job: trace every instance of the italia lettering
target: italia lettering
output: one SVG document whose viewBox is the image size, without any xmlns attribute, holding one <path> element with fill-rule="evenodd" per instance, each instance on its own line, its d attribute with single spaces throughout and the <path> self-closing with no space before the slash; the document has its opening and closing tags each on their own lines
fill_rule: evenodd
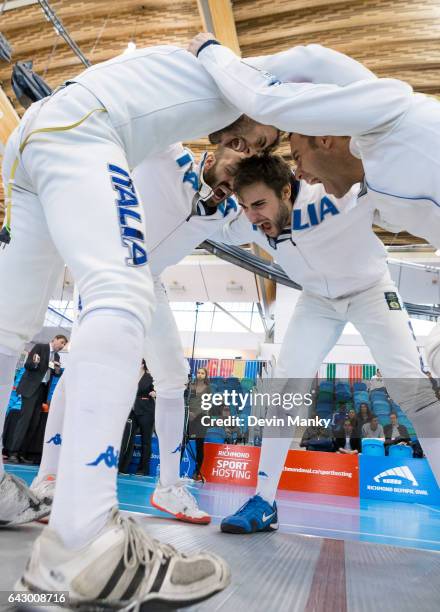
<svg viewBox="0 0 440 612">
<path fill-rule="evenodd" d="M 140 207 L 133 183 L 128 172 L 122 168 L 109 163 L 108 168 L 112 185 L 118 196 L 115 202 L 118 208 L 118 219 L 120 227 L 121 238 L 123 246 L 127 249 L 128 253 L 126 260 L 127 265 L 132 266 L 138 266 L 146 264 L 147 260 L 147 255 L 145 247 L 145 239 L 143 231 L 142 218 L 140 210 L 133 210 Z"/>
<path fill-rule="evenodd" d="M 318 206 L 316 203 L 311 203 L 307 205 L 307 210 L 293 208 L 293 230 L 299 231 L 310 228 L 310 227 L 319 225 L 325 218 L 328 214 L 334 216 L 340 213 L 339 211 L 330 199 L 326 196 L 321 199 L 319 206 L 319 210 L 317 210 Z"/>
</svg>

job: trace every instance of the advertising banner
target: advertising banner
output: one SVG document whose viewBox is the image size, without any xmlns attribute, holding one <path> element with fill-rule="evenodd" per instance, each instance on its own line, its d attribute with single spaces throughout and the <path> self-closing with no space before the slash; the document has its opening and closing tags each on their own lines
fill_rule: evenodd
<svg viewBox="0 0 440 612">
<path fill-rule="evenodd" d="M 349 455 L 314 451 L 310 452 L 298 450 L 290 450 L 284 468 L 280 481 L 279 488 L 289 490 L 355 497 L 359 497 L 359 460 L 357 455 Z"/>
<path fill-rule="evenodd" d="M 429 465 L 426 459 L 363 456 L 359 457 L 361 477 L 360 482 L 360 497 L 394 501 L 415 502 L 432 505 L 440 505 L 440 491 Z"/>
<path fill-rule="evenodd" d="M 228 445 L 209 443 L 205 443 L 204 448 L 204 460 L 202 468 L 202 473 L 207 481 L 212 482 L 251 486 L 255 486 L 257 482 L 258 465 L 260 454 L 260 447 L 233 445 Z"/>
</svg>

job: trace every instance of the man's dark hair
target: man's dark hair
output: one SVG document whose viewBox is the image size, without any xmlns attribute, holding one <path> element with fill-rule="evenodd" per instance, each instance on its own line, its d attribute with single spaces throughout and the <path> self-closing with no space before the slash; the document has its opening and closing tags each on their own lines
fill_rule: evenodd
<svg viewBox="0 0 440 612">
<path fill-rule="evenodd" d="M 391 411 L 389 415 L 391 417 L 393 414 L 398 420 L 398 416 L 396 412 L 395 411 Z"/>
<path fill-rule="evenodd" d="M 373 413 L 371 413 L 370 416 L 370 422 L 374 419 L 378 419 L 377 415 Z"/>
<path fill-rule="evenodd" d="M 291 167 L 279 156 L 273 155 L 263 155 L 261 156 L 253 156 L 242 160 L 238 166 L 237 172 L 234 178 L 234 191 L 239 195 L 244 188 L 256 183 L 263 183 L 273 190 L 279 198 L 281 198 L 283 189 L 286 185 L 290 184 L 293 176 Z"/>
<path fill-rule="evenodd" d="M 65 335 L 59 334 L 55 336 L 54 335 L 54 339 L 64 339 L 67 344 L 69 342 L 68 338 Z"/>
</svg>

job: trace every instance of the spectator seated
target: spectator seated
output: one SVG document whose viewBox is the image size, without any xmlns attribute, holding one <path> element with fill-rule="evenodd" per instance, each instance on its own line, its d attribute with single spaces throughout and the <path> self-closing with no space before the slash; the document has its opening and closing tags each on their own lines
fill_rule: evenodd
<svg viewBox="0 0 440 612">
<path fill-rule="evenodd" d="M 370 438 L 363 438 L 362 441 L 362 454 L 370 456 L 385 456 L 385 448 L 384 443 L 382 440 Z"/>
</svg>

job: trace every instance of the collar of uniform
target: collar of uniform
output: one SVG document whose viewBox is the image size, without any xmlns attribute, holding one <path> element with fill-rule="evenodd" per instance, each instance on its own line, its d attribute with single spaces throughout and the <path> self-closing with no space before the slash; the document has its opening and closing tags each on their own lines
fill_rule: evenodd
<svg viewBox="0 0 440 612">
<path fill-rule="evenodd" d="M 364 176 L 361 182 L 360 183 L 360 190 L 357 197 L 358 199 L 366 195 L 368 190 L 368 187 L 365 176 Z"/>
</svg>

